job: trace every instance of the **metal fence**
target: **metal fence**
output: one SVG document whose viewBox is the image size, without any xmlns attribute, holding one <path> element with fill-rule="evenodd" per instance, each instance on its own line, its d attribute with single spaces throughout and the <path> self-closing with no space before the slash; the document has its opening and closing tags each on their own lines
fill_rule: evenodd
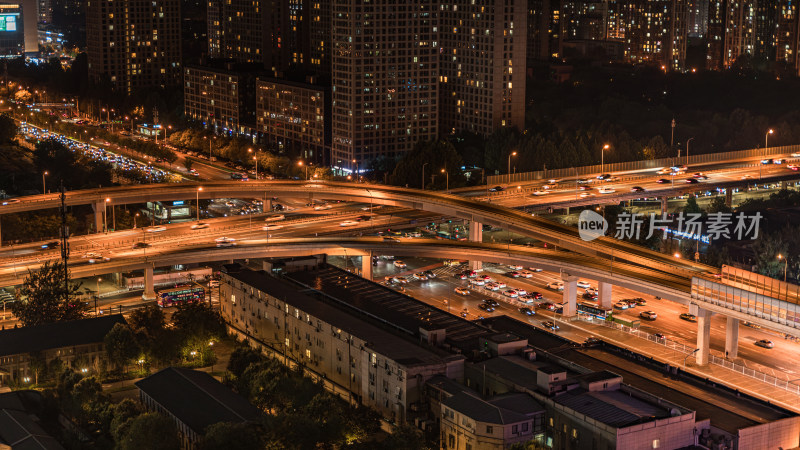
<svg viewBox="0 0 800 450">
<path fill-rule="evenodd" d="M 585 166 L 509 174 L 503 175 L 487 175 L 487 185 L 520 182 L 526 182 L 560 178 L 573 176 L 578 177 L 601 172 L 618 172 L 655 169 L 671 166 L 677 164 L 695 165 L 747 158 L 759 157 L 761 158 L 782 156 L 791 153 L 800 151 L 800 145 L 784 146 L 716 153 L 698 154 L 679 158 L 673 157 L 649 160 L 632 161 L 599 165 Z"/>
<path fill-rule="evenodd" d="M 711 354 L 709 357 L 709 362 L 741 374 L 754 379 L 779 388 L 795 394 L 800 394 L 800 385 L 795 384 L 787 380 L 778 378 L 723 358 Z M 599 320 L 588 320 L 581 318 L 578 320 L 584 320 L 588 322 L 619 330 L 654 343 L 662 345 L 666 348 L 675 350 L 688 356 L 694 352 L 696 347 L 690 346 L 665 338 L 660 338 L 654 335 L 635 328 L 614 322 Z"/>
</svg>

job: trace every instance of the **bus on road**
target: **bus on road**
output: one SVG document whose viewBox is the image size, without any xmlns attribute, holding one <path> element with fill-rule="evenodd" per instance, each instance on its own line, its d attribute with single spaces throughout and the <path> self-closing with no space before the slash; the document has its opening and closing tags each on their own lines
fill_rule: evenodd
<svg viewBox="0 0 800 450">
<path fill-rule="evenodd" d="M 189 303 L 203 301 L 205 298 L 205 289 L 197 283 L 189 285 L 180 285 L 173 287 L 159 290 L 156 294 L 158 305 L 163 308 Z"/>
<path fill-rule="evenodd" d="M 583 314 L 592 316 L 599 319 L 604 320 L 613 312 L 613 309 L 600 306 L 594 303 L 588 302 L 580 302 L 577 306 L 577 310 L 579 314 Z"/>
</svg>

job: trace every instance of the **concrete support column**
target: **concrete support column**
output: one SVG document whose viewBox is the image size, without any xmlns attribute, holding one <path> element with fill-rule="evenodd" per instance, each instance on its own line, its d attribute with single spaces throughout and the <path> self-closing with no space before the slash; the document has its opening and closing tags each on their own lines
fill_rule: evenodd
<svg viewBox="0 0 800 450">
<path fill-rule="evenodd" d="M 271 198 L 269 199 L 267 199 L 262 208 L 263 212 L 271 212 L 273 209 L 273 202 Z"/>
<path fill-rule="evenodd" d="M 373 269 L 372 262 L 372 252 L 368 252 L 368 254 L 361 256 L 362 265 L 361 272 L 362 270 L 361 276 L 369 280 L 372 280 L 373 274 L 372 267 Z"/>
<path fill-rule="evenodd" d="M 600 281 L 598 287 L 598 298 L 601 306 L 611 308 L 612 306 L 612 283 L 604 282 Z"/>
<path fill-rule="evenodd" d="M 725 200 L 725 204 L 729 207 L 733 206 L 732 205 L 732 197 L 733 189 L 729 187 L 727 188 L 726 189 Z"/>
<path fill-rule="evenodd" d="M 667 212 L 668 208 L 668 197 L 664 196 L 660 198 L 661 204 L 661 210 L 662 214 Z"/>
<path fill-rule="evenodd" d="M 483 228 L 483 224 L 479 222 L 474 221 L 470 221 L 469 226 L 469 240 L 473 242 L 477 242 L 479 243 L 483 242 L 482 232 Z M 482 269 L 482 261 L 470 261 L 469 266 L 471 270 L 478 270 Z"/>
<path fill-rule="evenodd" d="M 698 331 L 697 332 L 697 345 L 696 360 L 697 365 L 704 366 L 708 364 L 709 356 L 710 335 L 711 311 L 704 309 L 698 307 L 697 314 Z"/>
<path fill-rule="evenodd" d="M 143 300 L 155 300 L 156 298 L 154 287 L 153 266 L 147 266 L 144 270 L 144 286 L 145 284 L 144 292 L 142 296 Z"/>
<path fill-rule="evenodd" d="M 738 354 L 739 321 L 738 319 L 729 316 L 727 317 L 726 332 L 725 350 L 727 358 L 736 358 Z"/>
<path fill-rule="evenodd" d="M 577 284 L 578 278 L 562 272 L 562 280 L 564 284 L 563 297 L 563 316 L 568 317 L 574 317 L 577 313 L 576 303 L 577 291 Z"/>
<path fill-rule="evenodd" d="M 782 181 L 781 182 L 781 189 L 784 190 L 788 189 L 788 181 L 784 180 Z"/>
<path fill-rule="evenodd" d="M 104 202 L 97 202 L 92 205 L 94 213 L 95 225 L 95 232 L 98 233 L 103 232 L 103 223 L 104 225 L 103 217 L 105 205 Z"/>
</svg>

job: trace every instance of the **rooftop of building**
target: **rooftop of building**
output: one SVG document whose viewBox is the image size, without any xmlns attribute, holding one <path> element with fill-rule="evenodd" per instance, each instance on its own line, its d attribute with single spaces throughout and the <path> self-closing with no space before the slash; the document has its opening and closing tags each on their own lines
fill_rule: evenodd
<svg viewBox="0 0 800 450">
<path fill-rule="evenodd" d="M 447 393 L 450 395 L 454 395 L 472 390 L 462 384 L 443 375 L 435 375 L 429 379 L 426 383 L 430 388 L 436 389 Z"/>
<path fill-rule="evenodd" d="M 499 334 L 478 324 L 453 315 L 396 291 L 354 275 L 348 272 L 324 263 L 318 269 L 291 273 L 287 277 L 303 285 L 314 289 L 341 304 L 349 306 L 360 313 L 371 317 L 412 336 L 419 336 L 420 328 L 431 330 L 440 329 L 446 330 L 445 341 L 451 345 L 457 347 L 465 354 L 478 346 L 478 338 Z"/>
<path fill-rule="evenodd" d="M 565 339 L 535 328 L 521 321 L 505 316 L 498 316 L 487 319 L 484 323 L 498 331 L 507 331 L 528 338 L 529 344 L 541 351 L 557 352 L 558 356 L 590 371 L 600 372 L 606 370 L 621 375 L 626 384 L 655 396 L 667 399 L 686 408 L 694 410 L 698 421 L 710 419 L 713 426 L 734 434 L 740 429 L 777 420 L 796 415 L 791 412 L 770 404 L 725 390 L 687 379 L 664 376 L 664 372 L 624 357 L 601 347 L 583 349 L 565 345 Z"/>
<path fill-rule="evenodd" d="M 240 73 L 252 73 L 257 75 L 265 72 L 263 64 L 259 63 L 248 63 L 238 62 L 232 59 L 220 58 L 210 58 L 201 62 L 201 64 L 187 64 L 185 67 L 189 69 L 196 69 L 235 74 Z"/>
<path fill-rule="evenodd" d="M 482 399 L 476 394 L 466 391 L 462 391 L 442 401 L 442 404 L 479 422 L 503 425 L 518 423 L 528 420 L 534 415 L 544 413 L 545 409 L 529 395 L 524 393 L 510 393 L 486 400 Z"/>
<path fill-rule="evenodd" d="M 22 354 L 53 349 L 97 343 L 101 343 L 108 332 L 118 323 L 126 323 L 122 315 L 117 314 L 73 321 L 47 324 L 9 329 L 0 331 L 0 356 Z"/>
<path fill-rule="evenodd" d="M 17 391 L 0 394 L 0 444 L 5 444 L 15 450 L 64 450 L 61 444 L 43 430 L 37 421 L 36 415 L 42 411 L 42 394 L 36 391 Z"/>
<path fill-rule="evenodd" d="M 367 342 L 369 348 L 401 364 L 408 366 L 423 365 L 443 362 L 446 358 L 419 345 L 354 315 L 349 311 L 345 311 L 308 294 L 308 289 L 271 276 L 262 271 L 255 271 L 236 264 L 223 265 L 223 271 L 233 278 L 257 289 L 294 307 Z"/>
<path fill-rule="evenodd" d="M 577 376 L 578 379 L 587 383 L 592 383 L 620 378 L 622 376 L 607 370 L 601 370 L 603 371 L 593 372 Z"/>
<path fill-rule="evenodd" d="M 179 420 L 197 433 L 202 433 L 207 426 L 221 422 L 241 423 L 256 420 L 262 413 L 259 409 L 249 403 L 245 398 L 234 392 L 207 373 L 183 368 L 169 367 L 135 383 L 138 388 Z"/>
<path fill-rule="evenodd" d="M 659 419 L 667 418 L 676 415 L 682 415 L 687 411 L 665 405 L 657 404 L 643 400 L 620 390 L 598 391 L 588 391 L 582 388 L 577 388 L 556 395 L 552 398 L 555 402 L 607 425 L 618 428 L 622 428 Z"/>
<path fill-rule="evenodd" d="M 499 344 L 519 341 L 521 338 L 513 334 L 509 333 L 500 333 L 498 334 L 494 334 L 487 337 L 488 340 Z"/>
</svg>

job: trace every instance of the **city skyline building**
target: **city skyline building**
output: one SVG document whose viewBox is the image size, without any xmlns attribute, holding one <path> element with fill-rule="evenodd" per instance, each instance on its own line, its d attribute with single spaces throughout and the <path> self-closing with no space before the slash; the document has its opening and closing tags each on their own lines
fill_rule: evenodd
<svg viewBox="0 0 800 450">
<path fill-rule="evenodd" d="M 180 2 L 176 0 L 125 0 L 121 1 L 107 0 L 87 0 L 87 52 L 90 77 L 97 82 L 108 81 L 119 91 L 129 94 L 142 88 L 174 86 L 180 84 L 181 66 L 180 23 Z"/>
</svg>

